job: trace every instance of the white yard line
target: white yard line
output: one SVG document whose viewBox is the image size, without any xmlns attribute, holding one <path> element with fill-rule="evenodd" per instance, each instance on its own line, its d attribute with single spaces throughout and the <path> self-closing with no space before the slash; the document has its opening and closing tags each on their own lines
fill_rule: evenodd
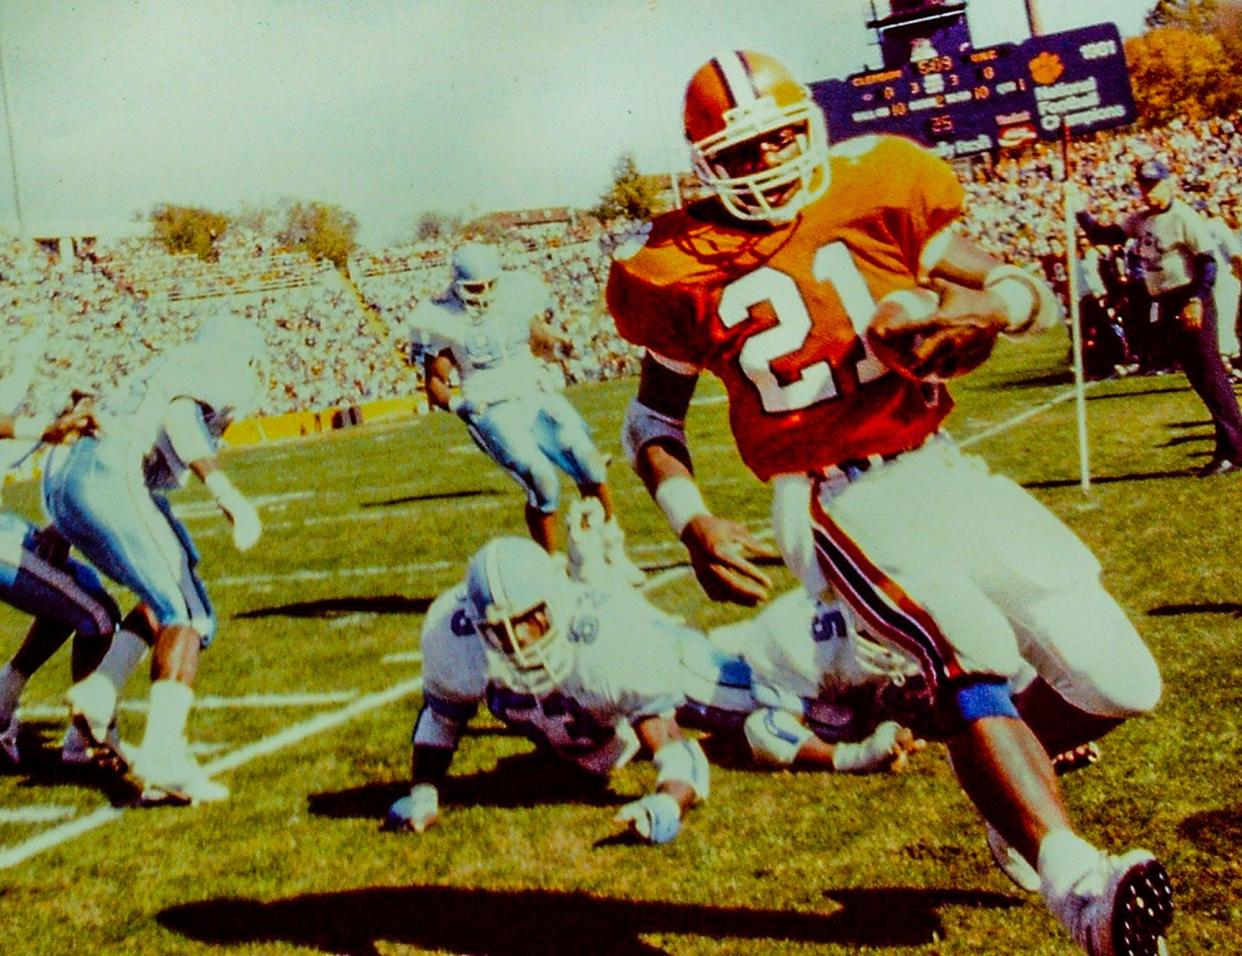
<svg viewBox="0 0 1242 956">
<path fill-rule="evenodd" d="M 957 443 L 960 448 L 966 448 L 1002 433 L 1059 404 L 1074 398 L 1077 393 L 1075 389 L 1070 389 L 1040 405 L 1027 410 L 1013 417 L 962 440 Z M 1087 388 L 1092 387 L 1096 382 L 1087 383 Z"/>
<path fill-rule="evenodd" d="M 287 694 L 250 694 L 238 697 L 204 696 L 195 699 L 195 708 L 202 710 L 260 709 L 314 706 L 323 706 L 342 703 L 356 699 L 358 695 L 357 691 L 350 690 L 338 692 Z M 19 710 L 19 716 L 24 719 L 38 719 L 61 718 L 66 716 L 66 704 L 23 704 Z M 146 700 L 129 700 L 120 702 L 119 707 L 128 712 L 146 713 L 148 706 Z"/>
<path fill-rule="evenodd" d="M 28 824 L 53 822 L 75 816 L 77 812 L 76 807 L 60 805 L 33 805 L 29 806 L 12 808 L 0 807 L 0 824 Z"/>
<path fill-rule="evenodd" d="M 310 581 L 351 577 L 362 577 L 383 574 L 418 574 L 442 570 L 456 566 L 456 562 L 441 561 L 437 562 L 315 570 L 308 569 L 271 575 L 248 575 L 217 578 L 206 582 L 210 587 L 267 584 L 282 582 Z"/>
<path fill-rule="evenodd" d="M 204 766 L 208 774 L 218 774 L 243 765 L 257 758 L 271 754 L 331 729 L 375 708 L 380 707 L 419 691 L 422 686 L 422 677 L 416 677 L 386 689 L 359 698 L 345 707 L 330 713 L 317 715 L 266 738 L 240 748 Z M 20 844 L 0 849 L 0 869 L 11 868 L 38 854 L 49 850 L 117 819 L 125 813 L 125 808 L 104 806 L 83 817 L 45 831 Z"/>
</svg>

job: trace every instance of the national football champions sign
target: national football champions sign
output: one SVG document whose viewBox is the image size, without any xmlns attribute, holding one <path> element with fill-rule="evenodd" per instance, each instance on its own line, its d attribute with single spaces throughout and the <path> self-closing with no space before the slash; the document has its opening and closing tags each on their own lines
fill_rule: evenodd
<svg viewBox="0 0 1242 956">
<path fill-rule="evenodd" d="M 1105 23 L 1032 38 L 1025 42 L 928 55 L 893 69 L 867 72 L 810 85 L 816 100 L 825 110 L 831 139 L 840 140 L 868 133 L 894 133 L 915 139 L 950 157 L 1020 145 L 1031 140 L 1060 138 L 1064 127 L 1074 134 L 1133 123 L 1135 111 L 1120 35 L 1114 23 Z"/>
</svg>

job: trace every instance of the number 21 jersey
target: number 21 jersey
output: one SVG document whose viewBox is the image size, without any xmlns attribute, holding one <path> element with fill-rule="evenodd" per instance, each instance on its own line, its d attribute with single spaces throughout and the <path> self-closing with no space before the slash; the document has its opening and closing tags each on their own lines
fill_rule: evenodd
<svg viewBox="0 0 1242 956">
<path fill-rule="evenodd" d="M 656 218 L 644 242 L 618 248 L 607 284 L 607 304 L 622 337 L 678 364 L 712 371 L 727 387 L 732 432 L 743 460 L 762 481 L 781 473 L 814 471 L 848 459 L 896 453 L 916 446 L 938 427 L 953 405 L 944 387 L 912 382 L 886 369 L 865 347 L 863 335 L 878 300 L 892 290 L 914 286 L 920 274 L 920 258 L 927 243 L 961 214 L 964 192 L 949 165 L 911 141 L 884 136 L 849 141 L 832 150 L 830 190 L 786 225 L 751 227 L 728 218 L 714 198 Z"/>
</svg>

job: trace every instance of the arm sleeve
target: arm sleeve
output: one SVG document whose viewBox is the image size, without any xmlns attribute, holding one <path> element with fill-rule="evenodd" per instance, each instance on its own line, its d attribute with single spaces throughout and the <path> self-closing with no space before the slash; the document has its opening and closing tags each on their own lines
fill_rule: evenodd
<svg viewBox="0 0 1242 956">
<path fill-rule="evenodd" d="M 1216 258 L 1211 252 L 1198 252 L 1193 259 L 1194 275 L 1192 281 L 1193 294 L 1200 298 L 1206 298 L 1212 296 L 1218 270 Z"/>
<path fill-rule="evenodd" d="M 215 456 L 216 449 L 206 424 L 201 406 L 192 397 L 180 396 L 170 402 L 162 423 L 165 431 L 178 457 L 186 464 Z"/>
</svg>

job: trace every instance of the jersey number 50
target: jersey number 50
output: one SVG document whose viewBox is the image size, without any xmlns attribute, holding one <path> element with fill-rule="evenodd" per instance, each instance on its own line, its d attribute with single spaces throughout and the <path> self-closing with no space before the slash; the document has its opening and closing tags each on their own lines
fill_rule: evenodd
<svg viewBox="0 0 1242 956">
<path fill-rule="evenodd" d="M 724 288 L 717 313 L 727 329 L 750 319 L 752 307 L 768 301 L 778 323 L 748 338 L 739 355 L 740 368 L 759 391 L 764 410 L 773 413 L 796 411 L 836 397 L 839 393 L 831 365 L 822 359 L 799 370 L 796 380 L 783 385 L 773 371 L 772 363 L 793 354 L 804 346 L 812 327 L 812 318 L 795 280 L 786 273 L 766 265 L 737 279 Z M 812 263 L 813 278 L 832 287 L 841 301 L 864 351 L 854 368 L 860 385 L 873 380 L 890 371 L 868 350 L 863 334 L 875 309 L 875 300 L 844 242 L 833 242 L 819 249 Z"/>
</svg>

